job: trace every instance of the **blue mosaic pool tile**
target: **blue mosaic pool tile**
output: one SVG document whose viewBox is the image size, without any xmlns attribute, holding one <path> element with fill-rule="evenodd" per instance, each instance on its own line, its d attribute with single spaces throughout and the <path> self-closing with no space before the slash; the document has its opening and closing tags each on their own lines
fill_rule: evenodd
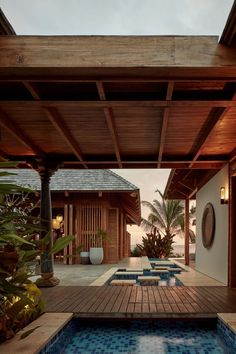
<svg viewBox="0 0 236 354">
<path fill-rule="evenodd" d="M 236 337 L 232 331 L 219 320 L 217 324 L 212 322 L 208 323 L 170 320 L 163 321 L 159 320 L 143 321 L 139 320 L 125 321 L 117 321 L 105 320 L 107 321 L 74 319 L 50 341 L 40 354 L 116 354 L 124 353 L 129 354 L 157 354 L 236 354 Z"/>
<path fill-rule="evenodd" d="M 64 354 L 65 352 L 66 347 L 71 343 L 72 338 L 75 333 L 76 329 L 75 328 L 75 322 L 72 320 L 53 337 L 47 344 L 38 354 Z"/>
<path fill-rule="evenodd" d="M 234 332 L 222 321 L 218 319 L 217 326 L 218 333 L 223 337 L 229 347 L 235 347 L 235 354 L 236 352 L 236 336 Z"/>
</svg>

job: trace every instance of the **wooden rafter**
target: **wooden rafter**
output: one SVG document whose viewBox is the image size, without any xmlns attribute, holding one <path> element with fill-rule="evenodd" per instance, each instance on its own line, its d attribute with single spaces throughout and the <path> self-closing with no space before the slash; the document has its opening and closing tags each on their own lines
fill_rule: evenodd
<svg viewBox="0 0 236 354">
<path fill-rule="evenodd" d="M 36 87 L 35 88 L 35 84 L 28 81 L 23 81 L 23 83 L 26 88 L 30 93 L 35 100 L 39 100 L 41 99 L 38 91 Z"/>
<path fill-rule="evenodd" d="M 169 112 L 169 108 L 165 108 L 164 111 L 162 123 L 161 133 L 160 140 L 159 150 L 158 157 L 158 161 L 157 168 L 160 168 L 161 166 L 162 157 L 164 149 L 164 145 L 165 141 L 167 128 L 168 124 Z"/>
<path fill-rule="evenodd" d="M 21 143 L 26 146 L 30 148 L 35 155 L 43 156 L 44 152 L 31 140 L 15 122 L 13 122 L 9 115 L 4 111 L 0 108 L 0 125 L 5 129 L 12 135 Z"/>
<path fill-rule="evenodd" d="M 49 107 L 45 108 L 45 112 L 47 116 L 51 122 L 63 138 L 71 148 L 75 155 L 86 169 L 88 167 L 87 166 L 84 162 L 81 151 L 78 145 L 78 144 L 68 128 L 59 114 L 59 113 L 56 108 L 51 108 L 53 107 L 47 108 Z"/>
<path fill-rule="evenodd" d="M 169 113 L 169 107 L 168 107 L 164 109 L 162 124 L 160 139 L 159 150 L 158 157 L 158 161 L 157 168 L 160 168 L 161 166 L 162 155 L 163 155 L 165 141 L 168 123 Z M 166 97 L 166 101 L 171 101 L 174 88 L 174 83 L 175 82 L 172 81 L 168 82 Z"/>
<path fill-rule="evenodd" d="M 203 148 L 206 143 L 210 137 L 212 133 L 214 128 L 219 121 L 223 119 L 224 116 L 228 113 L 229 109 L 230 108 L 221 108 L 223 107 L 216 109 L 212 109 L 208 117 L 206 124 L 204 124 L 199 134 L 196 139 L 194 151 L 192 152 L 193 158 L 193 162 L 191 162 L 189 167 L 191 168 L 201 154 Z"/>
<path fill-rule="evenodd" d="M 117 132 L 114 119 L 113 112 L 111 108 L 104 108 L 104 112 L 107 124 L 113 143 L 116 156 L 118 162 L 119 168 L 122 168 L 122 164 L 120 152 L 119 141 Z M 106 100 L 106 96 L 105 91 L 103 85 L 103 83 L 99 81 L 99 82 L 96 83 L 100 99 L 102 101 Z"/>
</svg>

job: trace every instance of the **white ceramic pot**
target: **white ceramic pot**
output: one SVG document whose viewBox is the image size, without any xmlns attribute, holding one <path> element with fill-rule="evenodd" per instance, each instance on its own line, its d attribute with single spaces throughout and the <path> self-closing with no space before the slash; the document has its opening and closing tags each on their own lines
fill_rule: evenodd
<svg viewBox="0 0 236 354">
<path fill-rule="evenodd" d="M 100 264 L 102 263 L 104 255 L 103 250 L 103 248 L 99 248 L 98 247 L 94 248 L 90 248 L 90 262 L 95 265 Z"/>
</svg>

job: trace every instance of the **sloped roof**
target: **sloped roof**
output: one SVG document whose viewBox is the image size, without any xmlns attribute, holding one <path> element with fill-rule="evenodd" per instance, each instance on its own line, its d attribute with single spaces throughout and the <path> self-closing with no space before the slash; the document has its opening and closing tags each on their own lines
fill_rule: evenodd
<svg viewBox="0 0 236 354">
<path fill-rule="evenodd" d="M 51 191 L 134 191 L 139 189 L 137 187 L 125 179 L 113 172 L 109 170 L 58 170 L 51 178 L 51 182 L 50 187 Z M 5 180 L 10 180 L 19 185 L 31 187 L 33 189 L 40 190 L 40 179 L 39 175 L 35 170 L 25 169 L 18 169 L 13 171 L 12 169 L 4 169 L 4 171 L 17 174 L 13 176 L 4 177 Z"/>
</svg>

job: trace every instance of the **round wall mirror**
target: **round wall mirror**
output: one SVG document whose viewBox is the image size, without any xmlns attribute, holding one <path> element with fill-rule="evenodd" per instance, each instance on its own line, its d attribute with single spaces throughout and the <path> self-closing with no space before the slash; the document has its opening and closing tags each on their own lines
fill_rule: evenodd
<svg viewBox="0 0 236 354">
<path fill-rule="evenodd" d="M 210 248 L 213 242 L 215 231 L 215 215 L 213 206 L 211 203 L 207 203 L 207 204 L 204 209 L 202 220 L 202 238 L 203 246 L 206 248 Z"/>
</svg>

